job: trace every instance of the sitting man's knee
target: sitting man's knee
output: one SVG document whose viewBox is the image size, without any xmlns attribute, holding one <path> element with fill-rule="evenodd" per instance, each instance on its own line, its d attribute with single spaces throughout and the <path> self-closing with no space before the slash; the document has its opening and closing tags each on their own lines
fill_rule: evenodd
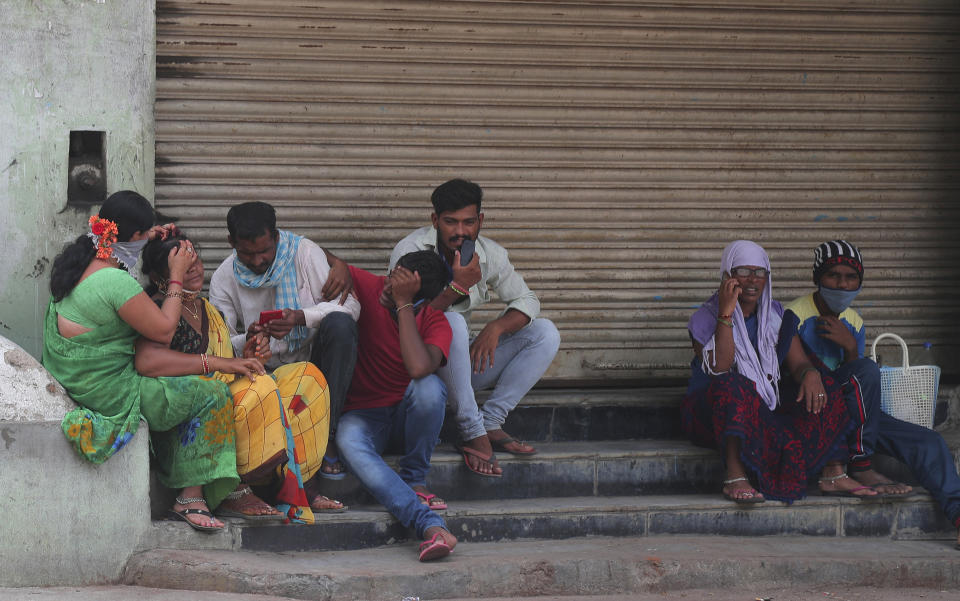
<svg viewBox="0 0 960 601">
<path fill-rule="evenodd" d="M 357 326 L 356 322 L 351 315 L 338 311 L 333 311 L 324 317 L 320 323 L 320 329 L 326 334 L 336 336 L 351 336 L 356 337 L 357 330 Z"/>
<path fill-rule="evenodd" d="M 466 339 L 469 334 L 469 327 L 463 315 L 453 311 L 447 311 L 444 314 L 451 328 L 454 339 L 461 338 Z"/>
<path fill-rule="evenodd" d="M 446 388 L 442 380 L 437 376 L 432 374 L 425 377 L 411 381 L 411 397 L 417 406 L 429 410 L 432 408 L 439 411 L 445 411 L 446 395 Z"/>
<path fill-rule="evenodd" d="M 555 354 L 558 351 L 561 340 L 559 332 L 556 326 L 551 320 L 544 318 L 537 318 L 530 326 L 536 328 L 537 335 L 540 342 L 546 350 L 552 349 Z"/>
<path fill-rule="evenodd" d="M 879 381 L 880 377 L 880 372 L 878 364 L 870 359 L 865 357 L 861 357 L 847 364 L 851 372 L 858 378 L 865 381 Z"/>
</svg>

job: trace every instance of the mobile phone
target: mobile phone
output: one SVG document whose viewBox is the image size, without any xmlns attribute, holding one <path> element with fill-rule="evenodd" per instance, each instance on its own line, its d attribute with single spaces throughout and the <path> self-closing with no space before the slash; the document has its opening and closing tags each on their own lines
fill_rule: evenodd
<svg viewBox="0 0 960 601">
<path fill-rule="evenodd" d="M 264 325 L 273 320 L 282 319 L 283 315 L 282 310 L 273 310 L 271 311 L 261 311 L 259 318 L 259 324 Z"/>
<path fill-rule="evenodd" d="M 475 242 L 471 239 L 467 239 L 462 242 L 460 249 L 460 266 L 466 266 L 472 260 L 475 248 Z"/>
</svg>

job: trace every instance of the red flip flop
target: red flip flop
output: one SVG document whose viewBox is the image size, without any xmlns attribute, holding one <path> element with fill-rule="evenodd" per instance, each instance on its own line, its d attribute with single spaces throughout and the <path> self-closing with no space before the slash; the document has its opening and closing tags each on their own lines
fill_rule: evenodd
<svg viewBox="0 0 960 601">
<path fill-rule="evenodd" d="M 442 537 L 440 532 L 437 532 L 432 538 L 421 543 L 419 547 L 420 552 L 419 557 L 419 561 L 423 562 L 438 559 L 445 557 L 451 553 L 452 549 L 445 541 Z"/>
<path fill-rule="evenodd" d="M 496 466 L 496 457 L 494 453 L 486 454 L 478 450 L 456 443 L 455 447 L 463 456 L 466 467 L 473 473 L 485 477 L 501 478 L 503 473 L 485 473 L 473 468 L 470 464 L 468 455 L 473 455 L 482 461 Z"/>
<path fill-rule="evenodd" d="M 423 500 L 428 507 L 433 510 L 441 510 L 446 509 L 449 507 L 445 502 L 431 503 L 432 499 L 438 498 L 435 494 L 429 493 L 424 493 L 415 491 L 415 493 L 419 498 Z"/>
</svg>

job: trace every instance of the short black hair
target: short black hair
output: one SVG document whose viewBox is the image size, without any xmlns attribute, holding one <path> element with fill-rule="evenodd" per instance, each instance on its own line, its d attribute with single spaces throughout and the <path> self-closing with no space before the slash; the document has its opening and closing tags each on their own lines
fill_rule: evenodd
<svg viewBox="0 0 960 601">
<path fill-rule="evenodd" d="M 419 274 L 421 281 L 421 286 L 414 298 L 414 302 L 424 299 L 431 300 L 440 294 L 449 283 L 452 277 L 450 271 L 438 253 L 432 251 L 424 250 L 409 253 L 403 256 L 397 261 L 397 265 Z"/>
<path fill-rule="evenodd" d="M 274 208 L 268 203 L 257 201 L 252 201 L 233 206 L 228 212 L 227 219 L 227 225 L 230 237 L 234 241 L 242 239 L 251 241 L 267 233 L 275 237 L 277 233 L 276 226 L 276 213 Z"/>
<path fill-rule="evenodd" d="M 476 205 L 478 214 L 481 210 L 482 192 L 480 186 L 467 180 L 457 178 L 447 181 L 436 188 L 433 192 L 431 198 L 435 213 L 439 215 L 445 212 L 456 211 L 471 205 Z"/>
</svg>

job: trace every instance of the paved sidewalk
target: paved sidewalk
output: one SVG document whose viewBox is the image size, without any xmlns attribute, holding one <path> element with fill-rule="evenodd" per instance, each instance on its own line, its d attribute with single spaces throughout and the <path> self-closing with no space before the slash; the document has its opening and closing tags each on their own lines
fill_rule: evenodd
<svg viewBox="0 0 960 601">
<path fill-rule="evenodd" d="M 485 599 L 482 601 L 754 601 L 761 599 L 768 601 L 900 601 L 911 600 L 934 601 L 957 601 L 958 592 L 911 588 L 881 589 L 866 587 L 803 587 L 795 589 L 759 587 L 755 590 L 750 588 L 734 590 L 693 590 L 625 595 L 583 596 L 503 597 Z M 199 599 L 206 601 L 291 601 L 290 597 L 281 597 L 232 593 L 197 592 L 124 586 L 104 586 L 100 587 L 0 589 L 0 601 L 195 601 Z M 450 599 L 444 601 L 478 601 L 475 599 Z M 422 597 L 419 601 L 439 601 Z M 391 601 L 403 601 L 399 597 Z"/>
<path fill-rule="evenodd" d="M 696 598 L 681 596 L 691 589 L 725 591 L 704 599 L 752 599 L 772 597 L 763 590 L 779 591 L 780 599 L 791 598 L 789 591 L 809 591 L 818 598 L 849 584 L 874 586 L 888 590 L 916 588 L 960 591 L 960 553 L 953 549 L 953 541 L 894 541 L 876 538 L 788 537 L 659 536 L 655 537 L 603 537 L 460 544 L 449 558 L 429 563 L 417 562 L 415 542 L 358 551 L 283 553 L 154 550 L 133 557 L 127 568 L 125 583 L 148 587 L 174 587 L 186 590 L 212 590 L 295 597 L 315 601 L 399 601 L 408 595 L 423 600 L 468 598 L 485 600 L 512 596 L 633 595 L 627 598 Z M 819 592 L 807 588 L 812 585 L 823 587 Z"/>
</svg>

